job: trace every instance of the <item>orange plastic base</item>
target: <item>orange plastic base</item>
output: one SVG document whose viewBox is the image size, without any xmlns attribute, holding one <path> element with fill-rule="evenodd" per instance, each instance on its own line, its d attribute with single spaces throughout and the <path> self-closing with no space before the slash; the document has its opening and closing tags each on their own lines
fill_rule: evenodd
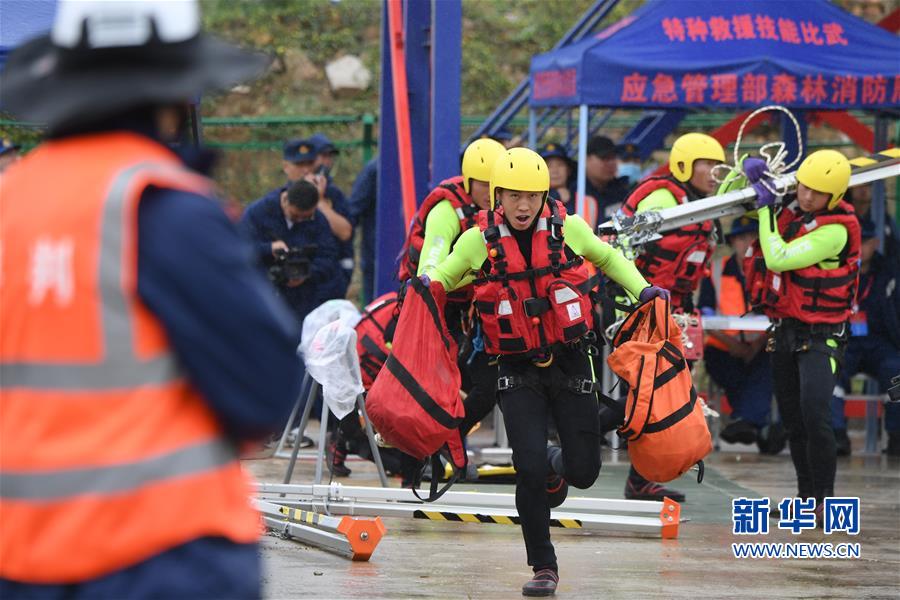
<svg viewBox="0 0 900 600">
<path fill-rule="evenodd" d="M 353 552 L 351 559 L 355 561 L 368 561 L 380 541 L 386 532 L 386 528 L 380 517 L 373 519 L 365 519 L 343 516 L 337 530 L 346 536 Z"/>
<path fill-rule="evenodd" d="M 679 503 L 667 497 L 663 499 L 663 507 L 660 513 L 660 520 L 662 524 L 662 539 L 674 539 L 678 537 L 679 526 L 680 522 L 680 514 L 681 508 Z"/>
</svg>

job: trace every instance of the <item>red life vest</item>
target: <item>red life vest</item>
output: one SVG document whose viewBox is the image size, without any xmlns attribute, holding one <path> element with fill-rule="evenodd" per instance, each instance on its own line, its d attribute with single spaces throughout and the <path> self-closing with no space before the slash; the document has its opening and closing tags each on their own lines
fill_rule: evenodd
<svg viewBox="0 0 900 600">
<path fill-rule="evenodd" d="M 463 177 L 460 175 L 443 181 L 429 193 L 419 208 L 400 255 L 400 265 L 398 273 L 398 281 L 404 281 L 416 274 L 425 237 L 425 225 L 428 214 L 441 201 L 449 201 L 460 219 L 460 232 L 464 232 L 475 224 L 476 215 L 479 211 L 478 207 L 472 203 L 471 197 L 465 190 L 463 183 Z"/>
<path fill-rule="evenodd" d="M 399 307 L 396 292 L 389 292 L 376 299 L 363 309 L 363 315 L 355 328 L 357 335 L 357 350 L 359 358 L 363 385 L 367 391 L 374 381 L 391 351 L 391 347 L 399 314 Z"/>
<path fill-rule="evenodd" d="M 819 227 L 830 224 L 840 224 L 846 227 L 848 235 L 846 244 L 838 257 L 840 265 L 833 269 L 824 269 L 816 265 L 781 273 L 777 273 L 767 270 L 759 241 L 755 241 L 748 251 L 744 265 L 747 290 L 753 307 L 761 306 L 769 318 L 793 318 L 806 323 L 841 323 L 849 318 L 855 301 L 858 284 L 861 239 L 859 223 L 850 204 L 842 201 L 834 209 L 812 213 L 802 213 L 795 201 L 781 211 L 778 217 L 778 229 L 786 243 L 807 234 Z"/>
<path fill-rule="evenodd" d="M 635 264 L 648 281 L 654 285 L 673 291 L 672 302 L 674 307 L 681 307 L 685 299 L 697 289 L 700 281 L 706 274 L 707 266 L 716 246 L 713 239 L 714 225 L 713 221 L 705 221 L 700 223 L 683 227 L 675 231 L 665 233 L 661 239 L 646 245 L 643 252 L 635 260 Z M 665 189 L 672 193 L 680 205 L 695 199 L 696 195 L 688 188 L 670 177 L 653 177 L 644 181 L 635 188 L 626 200 L 621 209 L 626 216 L 633 216 L 637 211 L 639 203 L 656 190 Z"/>
<path fill-rule="evenodd" d="M 531 268 L 527 267 L 516 240 L 501 214 L 491 211 L 480 211 L 477 224 L 487 245 L 488 253 L 484 275 L 475 280 L 475 305 L 481 316 L 486 351 L 490 354 L 517 354 L 543 350 L 555 344 L 572 342 L 587 334 L 593 328 L 593 304 L 589 294 L 599 280 L 599 275 L 591 278 L 581 256 L 567 260 L 564 250 L 563 230 L 566 214 L 562 203 L 548 199 L 535 227 L 532 244 Z"/>
</svg>

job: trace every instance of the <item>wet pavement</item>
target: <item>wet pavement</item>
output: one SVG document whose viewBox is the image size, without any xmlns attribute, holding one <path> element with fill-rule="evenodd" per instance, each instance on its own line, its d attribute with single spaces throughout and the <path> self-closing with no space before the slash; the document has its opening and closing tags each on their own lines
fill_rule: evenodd
<svg viewBox="0 0 900 600">
<path fill-rule="evenodd" d="M 856 456 L 838 461 L 837 494 L 861 497 L 860 535 L 804 531 L 798 535 L 778 529 L 774 520 L 768 535 L 738 536 L 732 534 L 731 499 L 739 497 L 771 497 L 773 504 L 795 491 L 792 466 L 787 451 L 778 456 L 759 456 L 751 446 L 727 446 L 707 459 L 707 473 L 701 485 L 691 473 L 671 485 L 687 494 L 679 536 L 673 540 L 579 530 L 552 529 L 560 570 L 560 585 L 556 595 L 565 598 L 900 598 L 900 459 L 877 456 Z M 292 541 L 266 536 L 263 541 L 264 581 L 266 598 L 516 598 L 530 574 L 519 527 L 507 525 L 439 522 L 392 518 L 385 519 L 388 532 L 369 562 L 356 562 Z M 859 559 L 736 559 L 730 545 L 735 542 L 859 542 Z M 601 476 L 590 490 L 569 492 L 583 496 L 621 498 L 628 467 L 626 454 L 605 450 Z M 244 463 L 260 481 L 281 482 L 288 461 L 274 458 Z M 351 459 L 352 476 L 338 480 L 347 485 L 378 485 L 373 464 Z M 298 462 L 293 483 L 311 483 L 315 467 L 311 457 Z M 513 492 L 512 485 L 457 485 L 454 490 Z"/>
</svg>

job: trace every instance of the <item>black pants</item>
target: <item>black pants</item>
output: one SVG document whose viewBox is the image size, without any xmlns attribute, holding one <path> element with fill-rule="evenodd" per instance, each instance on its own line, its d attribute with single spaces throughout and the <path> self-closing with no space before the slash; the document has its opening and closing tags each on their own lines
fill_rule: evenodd
<svg viewBox="0 0 900 600">
<path fill-rule="evenodd" d="M 541 369 L 530 361 L 501 357 L 498 376 L 523 376 L 540 382 L 500 391 L 499 398 L 516 472 L 516 506 L 520 517 L 529 565 L 536 568 L 556 567 L 556 557 L 550 538 L 550 510 L 546 490 L 548 471 L 547 447 L 548 433 L 548 416 L 552 414 L 560 438 L 564 468 L 562 475 L 570 485 L 583 489 L 590 487 L 596 480 L 600 467 L 600 430 L 596 395 L 575 393 L 553 382 L 566 377 L 591 378 L 591 371 L 587 356 L 578 351 L 566 350 L 557 354 L 551 366 Z"/>
<path fill-rule="evenodd" d="M 826 345 L 827 336 L 800 333 L 785 326 L 775 332 L 775 350 L 772 354 L 772 364 L 776 401 L 788 436 L 791 456 L 797 476 L 798 496 L 806 498 L 815 497 L 820 503 L 825 496 L 833 496 L 836 467 L 836 445 L 831 420 L 831 400 L 837 374 L 832 371 L 832 356 Z M 839 347 L 832 352 L 839 353 L 841 342 L 837 339 Z"/>
<path fill-rule="evenodd" d="M 460 367 L 467 384 L 467 397 L 464 403 L 465 411 L 465 416 L 460 428 L 463 436 L 468 435 L 472 428 L 490 414 L 497 402 L 496 386 L 498 369 L 496 364 L 491 364 L 491 357 L 483 352 L 477 352 L 470 363 L 464 356 L 460 363 Z"/>
</svg>

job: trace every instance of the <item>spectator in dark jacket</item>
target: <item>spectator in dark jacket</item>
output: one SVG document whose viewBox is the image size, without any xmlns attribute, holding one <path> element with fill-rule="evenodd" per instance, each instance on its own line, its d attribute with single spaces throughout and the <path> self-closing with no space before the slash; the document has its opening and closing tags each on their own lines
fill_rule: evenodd
<svg viewBox="0 0 900 600">
<path fill-rule="evenodd" d="M 349 275 L 352 271 L 352 258 L 353 254 L 352 239 L 353 230 L 343 193 L 335 186 L 330 184 L 326 175 L 315 172 L 317 152 L 314 141 L 303 139 L 288 140 L 284 145 L 282 168 L 287 178 L 286 184 L 269 192 L 258 200 L 278 201 L 291 182 L 306 180 L 312 183 L 319 192 L 318 210 L 322 213 L 338 243 L 342 258 L 349 258 L 349 269 L 343 269 L 339 272 L 342 286 L 340 296 L 344 297 L 349 281 Z"/>
<path fill-rule="evenodd" d="M 603 136 L 594 136 L 588 143 L 585 169 L 586 173 L 585 192 L 586 198 L 593 198 L 597 202 L 599 210 L 598 222 L 602 222 L 615 214 L 627 197 L 630 187 L 628 177 L 618 177 L 618 151 L 617 147 L 610 138 Z"/>
<path fill-rule="evenodd" d="M 258 260 L 266 267 L 271 267 L 278 262 L 278 257 L 290 249 L 311 249 L 308 275 L 298 278 L 290 278 L 277 283 L 279 293 L 284 297 L 299 323 L 314 309 L 326 300 L 343 297 L 344 286 L 340 281 L 339 251 L 337 242 L 324 215 L 317 209 L 319 197 L 317 188 L 308 180 L 301 180 L 293 183 L 277 197 L 270 195 L 250 205 L 245 212 L 240 224 L 254 244 Z"/>
<path fill-rule="evenodd" d="M 375 275 L 375 239 L 378 160 L 375 156 L 367 163 L 354 182 L 348 205 L 350 216 L 358 226 L 362 225 L 361 254 L 361 261 L 363 284 L 363 305 L 367 304 L 374 299 Z"/>
<path fill-rule="evenodd" d="M 896 288 L 900 278 L 900 268 L 897 261 L 889 259 L 877 252 L 878 244 L 874 223 L 869 220 L 861 220 L 862 237 L 860 276 L 857 294 L 857 310 L 851 317 L 851 335 L 845 351 L 840 386 L 836 390 L 833 405 L 833 422 L 839 455 L 849 455 L 851 451 L 844 411 L 843 390 L 850 390 L 849 379 L 858 373 L 865 373 L 877 379 L 880 393 L 886 393 L 892 377 L 900 373 L 900 294 Z M 887 403 L 885 410 L 885 428 L 888 434 L 887 454 L 900 457 L 900 403 Z"/>
</svg>

